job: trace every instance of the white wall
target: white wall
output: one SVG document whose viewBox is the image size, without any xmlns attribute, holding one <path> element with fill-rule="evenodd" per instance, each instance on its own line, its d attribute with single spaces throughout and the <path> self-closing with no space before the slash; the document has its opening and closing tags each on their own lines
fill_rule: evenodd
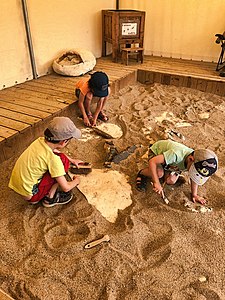
<svg viewBox="0 0 225 300">
<path fill-rule="evenodd" d="M 145 48 L 145 54 L 158 56 L 178 58 L 208 61 L 213 61 L 217 62 L 221 49 L 220 45 L 215 43 L 215 34 L 225 32 L 225 0 L 148 0 L 144 1 L 136 0 L 120 0 L 120 9 L 134 9 L 146 11 L 145 40 L 144 46 Z"/>
<path fill-rule="evenodd" d="M 101 11 L 104 9 L 116 9 L 116 0 L 65 0 L 26 0 L 31 33 L 35 59 L 37 75 L 40 76 L 50 73 L 53 60 L 64 50 L 80 47 L 88 49 L 97 57 L 101 57 L 101 28 Z M 0 51 L 1 62 L 0 75 L 0 89 L 14 85 L 16 83 L 20 83 L 33 78 L 26 36 L 21 0 L 0 0 L 0 32 L 1 36 Z"/>
<path fill-rule="evenodd" d="M 144 44 L 145 54 L 152 55 L 209 61 L 217 62 L 221 49 L 220 45 L 215 43 L 215 34 L 225 32 L 225 0 L 120 0 L 120 9 L 134 9 L 146 11 L 145 40 Z M 96 57 L 100 57 L 102 44 L 101 10 L 116 9 L 116 0 L 47 0 L 26 0 L 33 44 L 36 67 L 38 76 L 44 75 L 51 71 L 52 61 L 64 50 L 80 47 L 90 50 Z M 1 35 L 0 52 L 1 61 L 0 72 L 0 89 L 28 80 L 33 78 L 23 17 L 21 0 L 0 0 L 0 31 Z"/>
<path fill-rule="evenodd" d="M 25 27 L 23 21 L 22 7 L 20 1 L 10 0 L 2 0 L 0 3 L 0 34 L 1 38 L 0 47 L 0 89 L 33 78 L 29 58 L 29 54 L 26 40 L 26 36 Z"/>
<path fill-rule="evenodd" d="M 33 40 L 38 70 L 38 74 L 41 75 L 48 71 L 53 59 L 57 57 L 62 51 L 75 48 L 84 48 L 89 50 L 97 57 L 101 57 L 101 13 L 102 9 L 115 9 L 115 1 L 95 0 L 85 0 L 81 1 L 75 0 L 47 0 L 39 0 L 37 1 L 27 0 L 31 30 L 33 34 Z"/>
</svg>

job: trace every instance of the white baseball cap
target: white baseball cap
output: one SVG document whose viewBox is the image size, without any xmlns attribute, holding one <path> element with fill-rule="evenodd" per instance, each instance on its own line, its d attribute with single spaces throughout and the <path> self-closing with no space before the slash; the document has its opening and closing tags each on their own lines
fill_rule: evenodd
<svg viewBox="0 0 225 300">
<path fill-rule="evenodd" d="M 212 151 L 208 149 L 198 149 L 194 151 L 194 162 L 191 166 L 189 170 L 189 175 L 193 182 L 194 182 L 198 185 L 202 185 L 207 181 L 209 177 L 217 171 L 218 167 L 218 159 L 215 153 Z"/>
</svg>

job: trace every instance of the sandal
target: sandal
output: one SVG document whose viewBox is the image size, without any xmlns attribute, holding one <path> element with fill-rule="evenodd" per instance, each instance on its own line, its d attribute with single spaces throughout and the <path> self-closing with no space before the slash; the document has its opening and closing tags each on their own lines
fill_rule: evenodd
<svg viewBox="0 0 225 300">
<path fill-rule="evenodd" d="M 137 175 L 136 180 L 136 188 L 137 190 L 142 192 L 146 192 L 147 181 L 148 177 L 146 176 L 141 174 L 141 171 L 143 170 L 140 170 Z"/>
<path fill-rule="evenodd" d="M 101 111 L 100 110 L 98 117 L 98 119 L 104 122 L 107 122 L 109 119 L 109 117 Z"/>
<path fill-rule="evenodd" d="M 90 121 L 94 119 L 93 118 L 91 111 L 90 113 L 87 113 L 87 116 Z"/>
</svg>

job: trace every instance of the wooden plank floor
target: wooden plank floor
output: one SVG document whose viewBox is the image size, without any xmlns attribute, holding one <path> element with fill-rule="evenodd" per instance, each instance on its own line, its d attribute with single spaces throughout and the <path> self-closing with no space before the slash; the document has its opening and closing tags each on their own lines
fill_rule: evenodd
<svg viewBox="0 0 225 300">
<path fill-rule="evenodd" d="M 81 78 L 77 77 L 66 77 L 53 73 L 6 89 L 0 90 L 0 163 L 24 148 L 35 138 L 40 135 L 43 129 L 52 118 L 57 115 L 66 115 L 68 111 L 75 102 L 74 89 L 75 83 Z M 190 87 L 201 89 L 204 85 L 204 90 L 225 95 L 225 78 L 219 76 L 219 72 L 215 71 L 216 67 L 215 63 L 198 62 L 167 58 L 149 56 L 145 56 L 143 65 L 131 60 L 128 66 L 121 64 L 121 62 L 113 63 L 110 57 L 105 57 L 98 59 L 94 71 L 103 71 L 108 74 L 110 81 L 112 92 L 115 93 L 128 84 L 133 83 L 138 79 L 144 83 L 160 82 L 166 84 L 184 85 L 185 81 L 183 78 L 193 78 Z M 209 89 L 210 85 L 215 83 L 219 86 Z"/>
</svg>

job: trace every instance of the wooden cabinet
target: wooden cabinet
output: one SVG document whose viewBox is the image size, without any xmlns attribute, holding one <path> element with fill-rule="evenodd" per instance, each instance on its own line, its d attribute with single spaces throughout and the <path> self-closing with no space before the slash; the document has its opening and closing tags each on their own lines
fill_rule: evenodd
<svg viewBox="0 0 225 300">
<path fill-rule="evenodd" d="M 121 48 L 128 48 L 134 46 L 143 48 L 144 39 L 145 11 L 129 10 L 103 10 L 102 13 L 102 56 L 107 56 L 107 43 L 110 43 L 112 46 L 112 58 L 116 63 L 121 55 Z"/>
</svg>

